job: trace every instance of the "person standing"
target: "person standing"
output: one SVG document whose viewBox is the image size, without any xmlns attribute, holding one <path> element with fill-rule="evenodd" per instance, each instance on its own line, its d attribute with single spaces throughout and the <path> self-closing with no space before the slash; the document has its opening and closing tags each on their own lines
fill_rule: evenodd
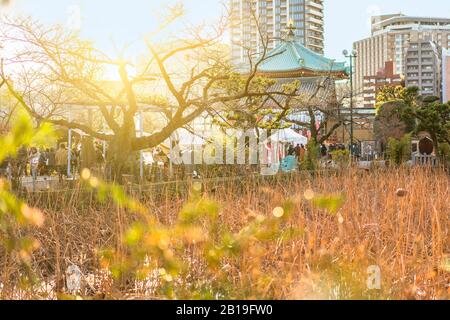
<svg viewBox="0 0 450 320">
<path fill-rule="evenodd" d="M 39 174 L 39 167 L 41 155 L 38 150 L 38 149 L 34 147 L 32 148 L 31 148 L 29 157 L 30 169 L 32 178 L 33 186 L 33 192 L 37 191 L 36 190 L 36 184 L 37 178 Z"/>
<path fill-rule="evenodd" d="M 82 147 L 81 143 L 77 144 L 76 144 L 74 148 L 71 151 L 71 165 L 72 171 L 73 173 L 77 172 L 81 173 L 81 153 Z"/>
<path fill-rule="evenodd" d="M 325 144 L 322 144 L 321 147 L 321 157 L 323 158 L 327 157 L 328 153 L 328 150 Z"/>
<path fill-rule="evenodd" d="M 56 157 L 55 150 L 52 148 L 48 150 L 47 157 L 47 165 L 50 176 L 55 171 L 56 163 Z"/>
<path fill-rule="evenodd" d="M 24 176 L 28 176 L 27 168 L 28 152 L 27 148 L 24 146 L 23 146 L 18 150 L 17 159 L 17 167 L 18 177 Z"/>
<path fill-rule="evenodd" d="M 64 144 L 61 144 L 55 155 L 56 166 L 60 180 L 61 182 L 63 175 L 67 176 L 68 156 L 68 152 Z"/>
<path fill-rule="evenodd" d="M 301 145 L 300 148 L 299 155 L 299 159 L 302 163 L 305 159 L 306 149 L 304 145 Z"/>
<path fill-rule="evenodd" d="M 293 144 L 290 144 L 288 150 L 288 156 L 291 156 L 296 155 L 296 148 L 294 148 Z"/>
<path fill-rule="evenodd" d="M 295 148 L 294 149 L 294 153 L 298 160 L 300 161 L 300 153 L 301 149 L 300 144 L 297 144 Z"/>
<path fill-rule="evenodd" d="M 48 149 L 47 149 L 43 151 L 40 151 L 39 166 L 38 168 L 39 170 L 40 175 L 48 175 Z"/>
</svg>

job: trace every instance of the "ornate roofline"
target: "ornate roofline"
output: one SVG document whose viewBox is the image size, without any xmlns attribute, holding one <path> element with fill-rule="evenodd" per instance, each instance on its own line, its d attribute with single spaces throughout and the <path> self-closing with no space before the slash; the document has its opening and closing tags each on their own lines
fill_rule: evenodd
<svg viewBox="0 0 450 320">
<path fill-rule="evenodd" d="M 323 77 L 332 76 L 333 78 L 346 79 L 349 77 L 344 71 L 325 71 L 323 72 L 312 70 L 301 68 L 301 69 L 286 71 L 276 71 L 272 72 L 264 71 L 259 71 L 256 73 L 260 76 L 265 76 L 269 78 L 295 78 L 316 77 Z"/>
</svg>

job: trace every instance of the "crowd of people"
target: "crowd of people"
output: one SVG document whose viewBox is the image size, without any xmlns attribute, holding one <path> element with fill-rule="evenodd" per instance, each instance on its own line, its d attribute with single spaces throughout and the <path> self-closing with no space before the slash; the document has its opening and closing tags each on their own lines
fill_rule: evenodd
<svg viewBox="0 0 450 320">
<path fill-rule="evenodd" d="M 323 159 L 332 159 L 333 152 L 338 151 L 353 151 L 353 155 L 358 158 L 360 157 L 360 148 L 355 144 L 352 149 L 351 146 L 347 146 L 343 144 L 331 144 L 327 145 L 322 143 L 320 146 L 320 157 Z M 301 163 L 305 158 L 306 153 L 308 149 L 302 144 L 293 145 L 295 144 L 289 144 L 287 148 L 287 156 L 295 156 Z"/>
<path fill-rule="evenodd" d="M 328 148 L 327 148 L 329 153 L 331 153 L 335 151 L 343 151 L 347 150 L 347 147 L 343 144 L 330 144 Z"/>
<path fill-rule="evenodd" d="M 42 149 L 35 147 L 27 148 L 23 146 L 19 149 L 15 158 L 7 158 L 1 165 L 1 174 L 11 179 L 14 177 L 31 177 L 36 178 L 39 176 L 48 176 L 56 173 L 60 175 L 67 174 L 68 158 L 68 151 L 64 144 L 61 144 L 57 150 L 50 148 Z M 76 165 L 77 158 L 77 154 L 73 151 L 73 161 Z"/>
<path fill-rule="evenodd" d="M 288 147 L 287 154 L 289 156 L 296 156 L 299 161 L 303 161 L 305 159 L 306 151 L 307 151 L 305 146 L 302 144 L 297 144 L 295 147 L 294 144 L 290 144 Z"/>
<path fill-rule="evenodd" d="M 306 151 L 307 153 L 307 148 L 302 144 L 297 144 L 295 147 L 293 143 L 288 146 L 287 155 L 290 156 L 296 156 L 299 161 L 303 161 L 305 159 Z M 331 152 L 338 150 L 346 150 L 344 145 L 331 145 L 328 147 L 324 144 L 323 143 L 320 147 L 320 155 L 322 158 L 327 157 L 329 156 Z"/>
<path fill-rule="evenodd" d="M 107 150 L 104 145 L 95 142 L 90 138 L 84 138 L 74 143 L 70 151 L 70 173 L 69 170 L 69 152 L 65 143 L 61 143 L 57 148 L 41 148 L 33 147 L 27 148 L 23 146 L 18 151 L 16 157 L 7 159 L 2 163 L 0 163 L 0 176 L 6 177 L 11 181 L 16 182 L 19 187 L 23 186 L 21 183 L 23 177 L 32 177 L 33 183 L 41 176 L 48 177 L 50 176 L 59 177 L 59 182 L 63 181 L 64 177 L 73 177 L 84 168 L 94 169 L 96 174 L 107 178 L 110 169 L 105 159 Z M 149 159 L 145 158 L 144 176 L 150 181 L 159 180 L 163 180 L 164 176 L 165 168 L 169 159 L 166 153 L 160 148 L 154 148 Z M 350 146 L 348 147 L 342 144 L 322 144 L 318 151 L 318 155 L 322 160 L 333 161 L 333 152 L 338 151 L 350 151 Z M 299 164 L 307 160 L 308 148 L 302 144 L 290 144 L 286 146 L 284 154 L 290 156 L 294 156 Z M 125 174 L 139 176 L 139 163 L 138 152 L 132 156 L 124 169 Z M 354 155 L 356 156 L 356 149 L 354 149 Z"/>
<path fill-rule="evenodd" d="M 12 158 L 8 158 L 0 164 L 0 175 L 11 180 L 15 178 L 28 177 L 32 177 L 34 181 L 40 176 L 59 176 L 60 180 L 65 176 L 69 176 L 69 152 L 66 144 L 62 143 L 56 148 L 42 148 L 32 147 L 28 148 L 23 145 L 18 151 L 16 157 Z M 82 161 L 82 149 L 80 145 L 75 145 L 70 152 L 70 163 L 73 173 L 80 169 L 80 165 Z M 103 155 L 98 148 L 95 150 L 96 163 L 103 163 L 104 159 Z"/>
</svg>

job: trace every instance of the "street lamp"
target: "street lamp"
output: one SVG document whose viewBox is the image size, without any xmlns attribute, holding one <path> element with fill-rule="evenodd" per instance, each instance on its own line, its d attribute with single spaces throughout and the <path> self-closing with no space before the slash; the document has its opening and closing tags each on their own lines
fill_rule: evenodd
<svg viewBox="0 0 450 320">
<path fill-rule="evenodd" d="M 353 119 L 354 121 L 353 112 L 353 66 L 354 58 L 355 60 L 358 56 L 357 50 L 353 50 L 350 54 L 347 50 L 343 50 L 343 55 L 347 58 L 349 58 L 350 64 L 350 119 L 351 123 L 350 132 L 350 149 L 351 155 L 353 158 L 354 148 L 354 124 Z"/>
</svg>

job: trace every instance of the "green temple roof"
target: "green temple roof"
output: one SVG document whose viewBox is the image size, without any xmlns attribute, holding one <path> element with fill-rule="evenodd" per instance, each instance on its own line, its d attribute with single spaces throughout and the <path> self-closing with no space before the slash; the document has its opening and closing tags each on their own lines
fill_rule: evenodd
<svg viewBox="0 0 450 320">
<path fill-rule="evenodd" d="M 262 63 L 258 68 L 259 72 L 266 73 L 274 73 L 291 72 L 300 70 L 304 70 L 321 73 L 331 72 L 348 73 L 348 69 L 344 62 L 336 62 L 321 55 L 307 48 L 300 43 L 292 39 L 283 40 L 277 47 L 270 51 L 267 55 L 270 58 Z"/>
</svg>

